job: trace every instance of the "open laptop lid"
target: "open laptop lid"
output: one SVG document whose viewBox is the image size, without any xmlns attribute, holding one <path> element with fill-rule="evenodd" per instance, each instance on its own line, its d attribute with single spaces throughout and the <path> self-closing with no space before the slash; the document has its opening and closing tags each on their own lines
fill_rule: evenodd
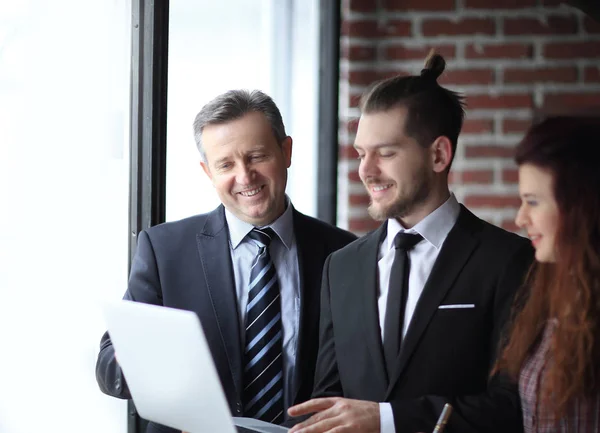
<svg viewBox="0 0 600 433">
<path fill-rule="evenodd" d="M 193 312 L 123 300 L 118 302 L 107 304 L 104 309 L 105 319 L 114 348 L 137 410 L 142 418 L 187 432 L 209 432 L 232 433 L 236 432 L 214 363 L 197 315 Z"/>
</svg>

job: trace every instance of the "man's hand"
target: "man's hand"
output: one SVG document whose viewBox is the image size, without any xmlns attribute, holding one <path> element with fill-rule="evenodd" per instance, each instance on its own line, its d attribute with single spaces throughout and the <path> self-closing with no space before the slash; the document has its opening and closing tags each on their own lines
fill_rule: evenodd
<svg viewBox="0 0 600 433">
<path fill-rule="evenodd" d="M 375 402 L 347 399 L 335 397 L 313 399 L 306 402 L 289 408 L 288 414 L 293 417 L 316 413 L 305 421 L 296 425 L 291 429 L 289 433 L 323 433 L 330 432 L 341 433 L 345 432 L 352 433 L 380 433 L 380 417 L 379 404 Z"/>
</svg>

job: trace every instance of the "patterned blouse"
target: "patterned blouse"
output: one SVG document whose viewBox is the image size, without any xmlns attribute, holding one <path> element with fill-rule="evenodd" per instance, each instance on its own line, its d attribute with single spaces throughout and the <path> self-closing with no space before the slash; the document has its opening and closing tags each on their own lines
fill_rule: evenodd
<svg viewBox="0 0 600 433">
<path fill-rule="evenodd" d="M 553 332 L 556 326 L 556 322 L 551 320 L 546 327 L 541 340 L 535 352 L 525 363 L 520 374 L 519 385 L 525 433 L 600 433 L 600 392 L 590 399 L 577 399 L 569 405 L 566 416 L 556 423 L 554 417 L 538 400 L 542 375 L 548 366 L 550 359 L 549 351 Z"/>
</svg>

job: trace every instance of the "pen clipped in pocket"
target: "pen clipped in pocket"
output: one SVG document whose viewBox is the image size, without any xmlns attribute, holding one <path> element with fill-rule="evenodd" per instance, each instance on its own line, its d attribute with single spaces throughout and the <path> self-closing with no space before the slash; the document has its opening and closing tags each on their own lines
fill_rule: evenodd
<svg viewBox="0 0 600 433">
<path fill-rule="evenodd" d="M 475 304 L 446 304 L 442 305 L 439 305 L 438 309 L 471 309 L 475 308 Z"/>
</svg>

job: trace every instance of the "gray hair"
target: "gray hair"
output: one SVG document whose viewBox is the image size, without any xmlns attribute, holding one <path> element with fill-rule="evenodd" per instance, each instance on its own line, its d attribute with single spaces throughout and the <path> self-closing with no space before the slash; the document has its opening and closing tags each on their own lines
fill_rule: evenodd
<svg viewBox="0 0 600 433">
<path fill-rule="evenodd" d="M 206 104 L 196 116 L 193 125 L 195 142 L 203 160 L 206 161 L 206 157 L 202 143 L 202 135 L 204 128 L 208 125 L 221 124 L 238 119 L 251 112 L 259 112 L 265 115 L 271 126 L 272 131 L 277 141 L 280 145 L 287 136 L 280 111 L 271 97 L 258 90 L 249 91 L 247 90 L 231 90 L 218 96 Z"/>
</svg>

